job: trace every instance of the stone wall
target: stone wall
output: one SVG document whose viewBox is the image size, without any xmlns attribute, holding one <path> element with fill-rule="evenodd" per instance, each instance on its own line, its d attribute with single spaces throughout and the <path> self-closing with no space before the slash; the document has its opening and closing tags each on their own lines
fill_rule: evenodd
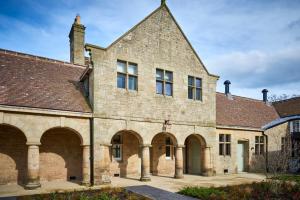
<svg viewBox="0 0 300 200">
<path fill-rule="evenodd" d="M 82 148 L 80 144 L 81 142 L 78 136 L 70 130 L 58 128 L 60 129 L 56 129 L 50 130 L 43 134 L 41 141 L 40 152 L 40 177 L 41 181 L 61 180 L 82 181 Z"/>
<path fill-rule="evenodd" d="M 24 134 L 19 130 L 15 128 L 5 125 L 0 125 L 0 185 L 10 183 L 16 183 L 23 184 L 26 182 L 27 164 L 27 153 L 26 138 Z"/>
</svg>

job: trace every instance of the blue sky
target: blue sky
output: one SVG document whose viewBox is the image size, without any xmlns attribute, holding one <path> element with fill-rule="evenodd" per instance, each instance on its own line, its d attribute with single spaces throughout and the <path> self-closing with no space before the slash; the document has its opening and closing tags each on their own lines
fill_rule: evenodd
<svg viewBox="0 0 300 200">
<path fill-rule="evenodd" d="M 286 94 L 290 95 L 295 94 L 300 95 L 300 0 L 216 0 L 212 1 L 206 0 L 167 0 L 167 4 L 195 49 L 210 72 L 222 76 L 218 82 L 217 90 L 223 92 L 223 82 L 228 78 L 231 82 L 231 90 L 232 94 L 261 99 L 261 90 L 266 87 L 271 93 L 277 95 Z M 11 0 L 7 1 L 0 1 L 0 48 L 8 49 L 63 60 L 69 61 L 69 45 L 68 34 L 76 13 L 81 14 L 82 22 L 86 27 L 86 42 L 105 47 L 145 17 L 160 5 L 160 0 L 55 0 L 40 1 L 36 0 Z"/>
</svg>

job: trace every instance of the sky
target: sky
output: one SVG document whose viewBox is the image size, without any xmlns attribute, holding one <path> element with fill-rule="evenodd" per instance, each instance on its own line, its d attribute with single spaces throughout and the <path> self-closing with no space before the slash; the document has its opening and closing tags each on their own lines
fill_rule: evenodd
<svg viewBox="0 0 300 200">
<path fill-rule="evenodd" d="M 173 14 L 209 72 L 220 76 L 217 86 L 217 91 L 224 92 L 224 80 L 231 80 L 231 94 L 262 99 L 261 90 L 265 88 L 269 89 L 269 95 L 300 95 L 300 0 L 188 0 L 167 0 L 167 4 Z M 69 42 L 68 35 L 76 14 L 80 14 L 82 23 L 86 26 L 86 42 L 104 47 L 107 46 L 157 8 L 160 4 L 160 0 L 49 0 L 45 1 L 35 0 L 0 0 L 0 48 L 12 50 L 47 57 L 60 60 L 69 61 Z"/>
</svg>

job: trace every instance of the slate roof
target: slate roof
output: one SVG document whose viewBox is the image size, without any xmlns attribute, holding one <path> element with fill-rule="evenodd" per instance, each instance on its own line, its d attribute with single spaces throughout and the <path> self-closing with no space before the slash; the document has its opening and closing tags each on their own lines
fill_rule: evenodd
<svg viewBox="0 0 300 200">
<path fill-rule="evenodd" d="M 86 99 L 83 94 L 83 86 L 79 79 L 86 68 L 85 66 L 75 65 L 68 63 L 16 52 L 0 49 L 0 105 L 16 106 L 58 110 L 80 112 L 91 112 L 91 109 Z"/>
<path fill-rule="evenodd" d="M 262 101 L 233 95 L 231 100 L 223 93 L 216 93 L 216 122 L 218 126 L 229 126 L 238 127 L 253 128 L 260 129 L 264 125 L 278 118 L 280 118 L 275 109 L 272 105 L 268 105 Z"/>
<path fill-rule="evenodd" d="M 280 116 L 280 117 L 284 117 L 296 115 L 300 115 L 300 97 L 296 97 L 292 98 L 285 100 L 274 102 L 273 105 L 277 111 Z"/>
</svg>

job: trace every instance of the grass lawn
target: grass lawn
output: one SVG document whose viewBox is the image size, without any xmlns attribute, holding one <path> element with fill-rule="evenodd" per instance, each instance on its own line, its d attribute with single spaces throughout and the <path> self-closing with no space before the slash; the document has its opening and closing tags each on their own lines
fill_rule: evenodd
<svg viewBox="0 0 300 200">
<path fill-rule="evenodd" d="M 148 199 L 139 195 L 125 191 L 123 188 L 105 188 L 100 190 L 99 190 L 77 191 L 65 193 L 52 193 L 48 194 L 32 195 L 18 197 L 15 199 L 20 200 L 148 200 Z"/>
<path fill-rule="evenodd" d="M 276 181 L 265 181 L 267 182 L 262 182 L 249 184 L 245 184 L 239 185 L 214 188 L 190 187 L 186 187 L 179 191 L 179 193 L 185 195 L 205 200 L 222 200 L 229 199 L 227 200 L 256 199 L 261 199 L 265 200 L 272 199 L 281 199 L 300 200 L 300 184 L 293 184 L 289 182 L 281 181 L 280 182 Z"/>
</svg>

